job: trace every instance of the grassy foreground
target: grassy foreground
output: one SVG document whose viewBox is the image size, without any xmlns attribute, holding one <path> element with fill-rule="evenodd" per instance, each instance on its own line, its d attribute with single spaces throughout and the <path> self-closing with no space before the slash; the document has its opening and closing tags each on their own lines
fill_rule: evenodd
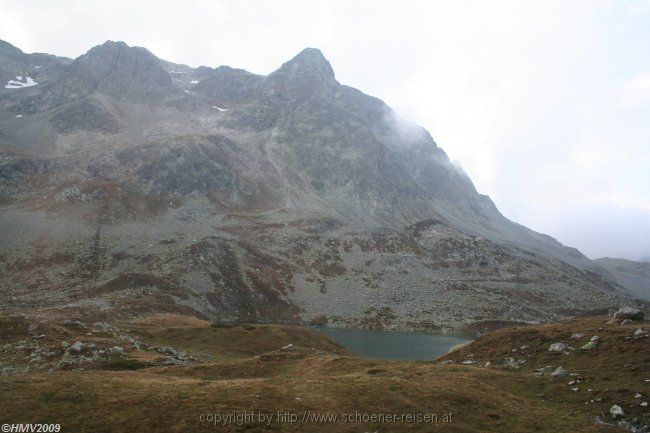
<svg viewBox="0 0 650 433">
<path fill-rule="evenodd" d="M 63 432 L 398 432 L 621 432 L 618 426 L 594 423 L 594 417 L 601 415 L 606 422 L 613 422 L 607 412 L 612 403 L 622 405 L 629 421 L 648 422 L 648 409 L 638 405 L 649 393 L 650 339 L 634 336 L 635 329 L 649 327 L 644 324 L 621 325 L 609 323 L 606 317 L 580 319 L 551 325 L 531 326 L 496 331 L 433 362 L 382 361 L 357 357 L 313 329 L 267 325 L 215 325 L 190 317 L 175 315 L 160 315 L 109 324 L 115 328 L 65 323 L 50 318 L 38 317 L 39 330 L 29 332 L 29 323 L 37 318 L 7 317 L 0 318 L 0 341 L 4 349 L 0 353 L 2 365 L 15 365 L 26 358 L 30 369 L 0 376 L 0 423 L 60 422 Z M 94 356 L 79 362 L 78 357 L 51 355 L 62 341 L 76 342 L 97 348 L 121 344 L 124 350 L 107 358 Z M 592 334 L 602 337 L 596 349 L 582 352 L 570 335 L 583 332 L 587 342 Z M 558 378 L 534 371 L 547 365 L 565 367 L 573 376 Z M 22 356 L 20 347 L 36 347 L 39 354 L 50 348 L 50 360 L 32 362 L 33 355 Z M 563 341 L 577 348 L 563 353 L 548 353 L 548 345 Z M 415 422 L 404 417 L 409 414 L 436 414 L 435 418 Z M 572 380 L 581 380 L 576 392 L 567 383 Z M 405 418 L 386 420 L 392 414 Z M 384 419 L 363 419 L 374 415 Z"/>
</svg>

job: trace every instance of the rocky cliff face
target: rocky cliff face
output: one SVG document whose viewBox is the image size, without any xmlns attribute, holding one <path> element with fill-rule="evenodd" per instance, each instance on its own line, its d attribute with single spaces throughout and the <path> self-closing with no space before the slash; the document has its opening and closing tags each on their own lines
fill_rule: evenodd
<svg viewBox="0 0 650 433">
<path fill-rule="evenodd" d="M 36 69 L 31 57 L 5 43 L 0 51 L 2 74 L 44 77 L 35 85 L 0 90 L 0 254 L 2 302 L 5 308 L 71 302 L 99 303 L 107 308 L 135 308 L 139 299 L 156 298 L 147 306 L 178 305 L 211 318 L 284 321 L 315 320 L 362 326 L 448 328 L 482 320 L 547 320 L 627 302 L 622 288 L 582 269 L 590 263 L 581 253 L 504 218 L 488 197 L 478 194 L 469 178 L 457 170 L 425 130 L 400 118 L 380 100 L 338 83 L 329 63 L 318 50 L 308 48 L 266 77 L 227 67 L 195 69 L 162 61 L 145 49 L 109 41 L 72 61 L 47 55 L 49 62 Z"/>
</svg>

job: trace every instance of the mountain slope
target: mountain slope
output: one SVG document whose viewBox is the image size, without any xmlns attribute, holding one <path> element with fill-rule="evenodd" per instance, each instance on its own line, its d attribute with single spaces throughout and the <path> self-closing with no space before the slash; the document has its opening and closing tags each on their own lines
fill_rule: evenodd
<svg viewBox="0 0 650 433">
<path fill-rule="evenodd" d="M 488 197 L 478 194 L 469 177 L 457 170 L 425 130 L 401 119 L 380 100 L 338 83 L 329 63 L 318 50 L 308 48 L 266 77 L 227 67 L 195 69 L 162 61 L 145 49 L 109 41 L 66 64 L 58 78 L 26 88 L 2 89 L 0 96 L 0 149 L 2 286 L 9 307 L 33 304 L 55 304 L 71 299 L 102 299 L 112 307 L 143 293 L 155 293 L 207 317 L 282 321 L 327 320 L 355 326 L 448 328 L 483 320 L 539 321 L 630 302 L 624 289 L 580 268 L 590 263 L 581 253 L 504 218 Z"/>
<path fill-rule="evenodd" d="M 593 261 L 606 271 L 611 275 L 610 279 L 625 287 L 637 298 L 650 301 L 650 262 L 638 262 L 622 259 L 608 258 L 604 257 Z"/>
</svg>

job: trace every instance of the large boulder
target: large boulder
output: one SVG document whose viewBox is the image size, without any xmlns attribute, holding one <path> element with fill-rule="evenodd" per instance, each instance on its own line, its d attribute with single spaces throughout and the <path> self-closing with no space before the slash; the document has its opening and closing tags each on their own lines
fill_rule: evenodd
<svg viewBox="0 0 650 433">
<path fill-rule="evenodd" d="M 644 312 L 638 308 L 628 307 L 622 307 L 614 314 L 614 319 L 618 321 L 629 320 L 636 321 L 640 321 L 644 320 Z"/>
</svg>

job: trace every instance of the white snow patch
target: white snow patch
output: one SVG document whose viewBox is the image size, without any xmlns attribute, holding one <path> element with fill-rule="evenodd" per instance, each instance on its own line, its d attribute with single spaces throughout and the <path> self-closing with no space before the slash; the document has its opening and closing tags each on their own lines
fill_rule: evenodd
<svg viewBox="0 0 650 433">
<path fill-rule="evenodd" d="M 39 69 L 43 67 L 40 65 L 35 65 L 34 67 L 35 69 Z"/>
<path fill-rule="evenodd" d="M 184 90 L 185 93 L 191 93 L 187 90 Z"/>
<path fill-rule="evenodd" d="M 185 71 L 171 71 L 168 73 L 177 74 L 183 74 L 187 72 Z"/>
<path fill-rule="evenodd" d="M 27 76 L 24 82 L 23 80 L 22 82 L 23 78 L 22 76 L 15 76 L 18 81 L 14 80 L 9 80 L 9 81 L 4 87 L 7 89 L 16 89 L 25 87 L 29 87 L 37 85 L 38 83 L 34 81 L 31 77 Z"/>
<path fill-rule="evenodd" d="M 190 83 L 193 84 L 197 84 L 200 82 L 197 80 L 191 80 Z"/>
<path fill-rule="evenodd" d="M 230 110 L 228 109 L 216 106 L 213 105 L 212 108 L 216 109 L 221 112 L 224 112 Z"/>
<path fill-rule="evenodd" d="M 22 118 L 23 116 L 19 114 L 20 115 L 16 115 L 16 118 Z"/>
</svg>

